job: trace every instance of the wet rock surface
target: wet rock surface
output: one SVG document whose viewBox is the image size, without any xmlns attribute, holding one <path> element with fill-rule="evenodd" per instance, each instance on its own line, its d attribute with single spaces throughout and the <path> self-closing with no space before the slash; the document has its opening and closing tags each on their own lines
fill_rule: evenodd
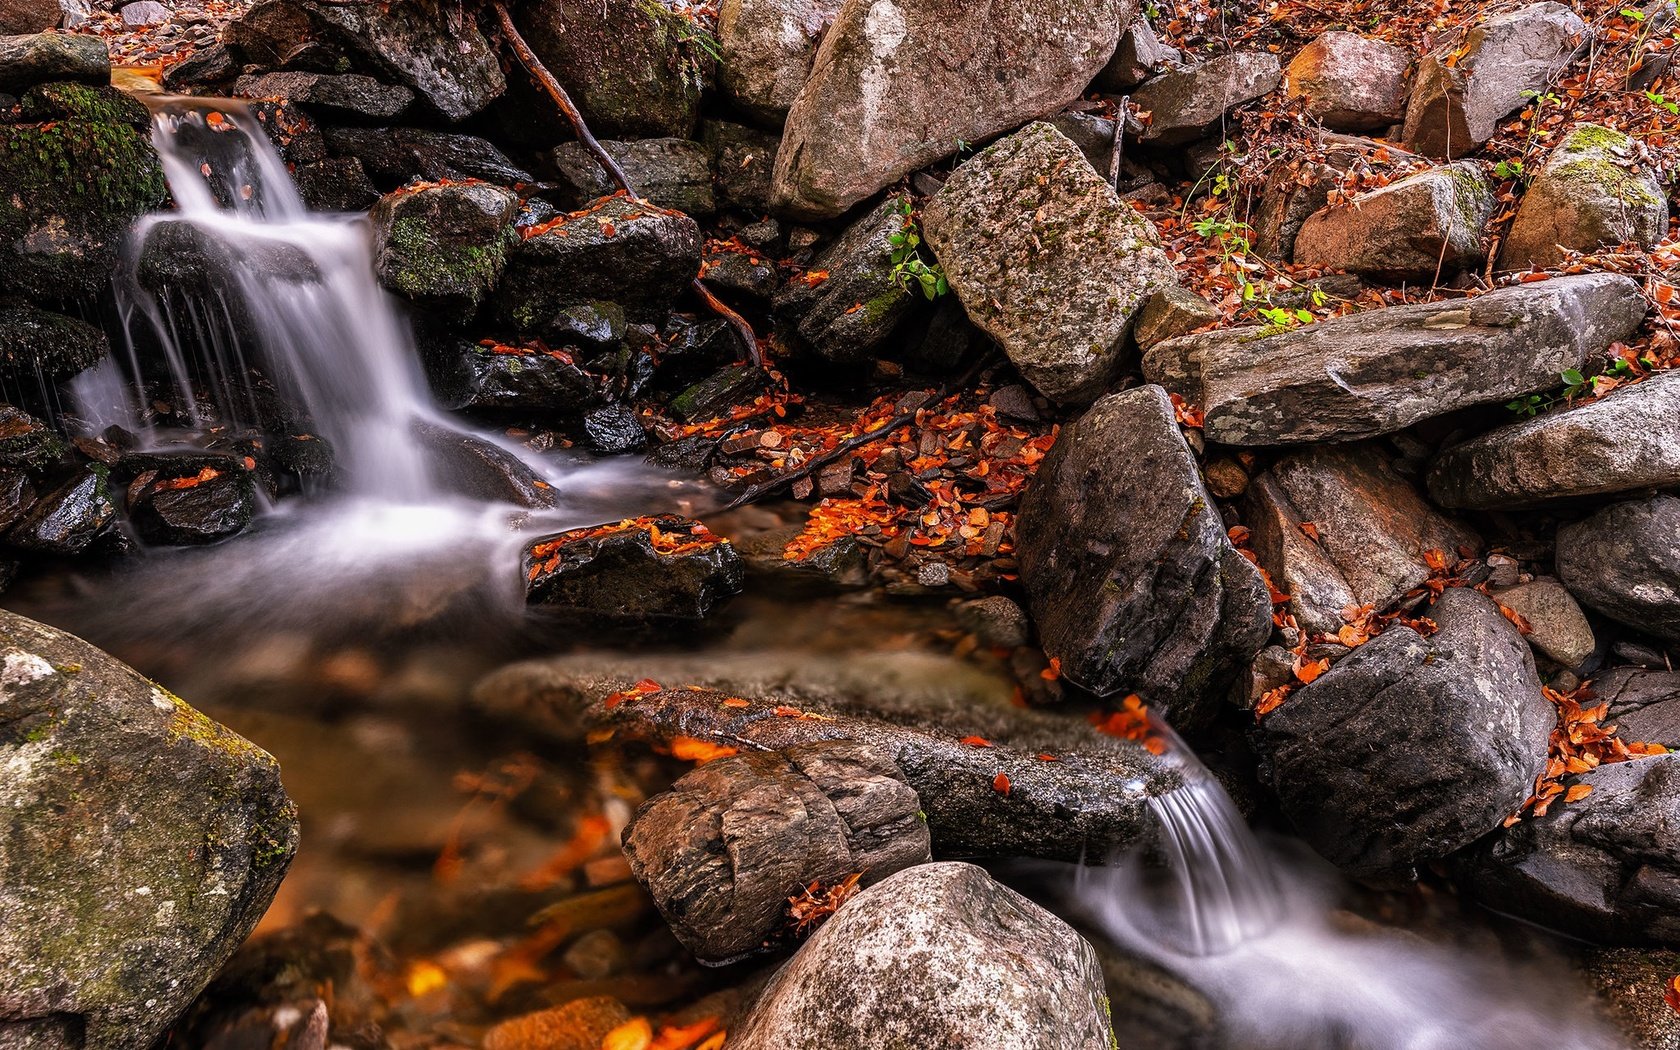
<svg viewBox="0 0 1680 1050">
<path fill-rule="evenodd" d="M 109 472 L 102 465 L 91 465 L 78 471 L 76 475 L 45 494 L 4 537 L 4 542 L 14 548 L 46 555 L 75 555 L 88 550 L 96 541 L 108 535 L 116 519 L 116 509 L 109 486 Z"/>
<path fill-rule="evenodd" d="M 0 1004 L 8 1042 L 44 1050 L 70 1050 L 85 1046 L 147 1046 L 187 1005 L 252 929 L 273 896 L 298 844 L 296 816 L 271 757 L 101 652 L 71 636 L 10 613 L 0 612 L 0 636 L 6 669 L 0 713 L 0 757 L 9 773 L 0 786 L 0 806 L 11 815 L 0 832 Z"/>
<path fill-rule="evenodd" d="M 103 41 L 85 36 L 41 32 L 43 33 L 0 37 L 0 91 L 18 93 L 37 84 L 60 81 L 105 84 L 109 82 L 111 66 L 109 54 Z"/>
<path fill-rule="evenodd" d="M 1421 613 L 1440 628 L 1425 638 L 1411 627 L 1396 625 L 1352 652 L 1311 683 L 1300 687 L 1260 723 L 1260 747 L 1266 774 L 1292 824 L 1317 851 L 1349 874 L 1366 879 L 1410 878 L 1413 867 L 1443 858 L 1481 838 L 1518 810 L 1546 762 L 1548 739 L 1557 715 L 1542 695 L 1529 647 L 1492 601 L 1469 590 L 1451 589 Z"/>
<path fill-rule="evenodd" d="M 247 471 L 231 464 L 220 467 L 207 467 L 187 476 L 143 476 L 130 487 L 127 507 L 129 519 L 146 542 L 168 545 L 196 545 L 216 542 L 238 534 L 250 526 L 257 512 L 257 486 Z"/>
<path fill-rule="evenodd" d="M 1622 623 L 1666 641 L 1680 642 L 1680 498 L 1660 494 L 1649 499 L 1614 504 L 1579 522 L 1559 529 L 1557 567 L 1559 575 L 1572 594 L 1590 607 Z"/>
<path fill-rule="evenodd" d="M 365 174 L 385 189 L 395 189 L 417 177 L 430 181 L 479 179 L 504 185 L 533 181 L 531 173 L 519 167 L 491 142 L 473 135 L 416 128 L 328 127 L 323 133 L 325 145 L 335 157 L 358 160 Z"/>
<path fill-rule="evenodd" d="M 70 377 L 94 365 L 109 353 L 109 344 L 104 331 L 74 318 L 28 306 L 0 307 L 0 374 L 8 378 L 38 378 L 48 381 Z"/>
<path fill-rule="evenodd" d="M 502 94 L 507 84 L 494 50 L 478 29 L 476 21 L 451 14 L 440 0 L 419 0 L 401 5 L 349 5 L 300 0 L 299 6 L 308 14 L 316 32 L 380 73 L 405 84 L 448 120 L 459 121 L 480 111 Z"/>
<path fill-rule="evenodd" d="M 1100 964 L 1090 945 L 1060 920 L 969 864 L 943 863 L 913 867 L 860 894 L 813 934 L 799 954 L 772 980 L 731 1042 L 745 1050 L 811 1050 L 841 1046 L 880 1050 L 906 1045 L 1010 1046 L 1030 1050 L 1105 1050 L 1112 1039 Z"/>
<path fill-rule="evenodd" d="M 518 196 L 510 190 L 487 183 L 428 187 L 386 195 L 373 210 L 375 268 L 382 285 L 409 300 L 443 312 L 471 313 L 490 295 L 500 278 L 517 236 L 512 223 L 518 210 Z"/>
<path fill-rule="evenodd" d="M 612 626 L 670 626 L 699 624 L 743 588 L 743 567 L 730 543 L 716 536 L 696 521 L 667 516 L 574 530 L 539 539 L 527 547 L 522 565 L 527 602 L 551 617 Z"/>
<path fill-rule="evenodd" d="M 815 257 L 809 271 L 828 275 L 819 281 L 792 280 L 774 299 L 774 313 L 790 344 L 831 363 L 856 365 L 868 359 L 902 324 L 915 306 L 914 294 L 894 278 L 892 238 L 902 236 L 907 227 L 908 198 L 891 196 L 851 225 Z"/>
</svg>

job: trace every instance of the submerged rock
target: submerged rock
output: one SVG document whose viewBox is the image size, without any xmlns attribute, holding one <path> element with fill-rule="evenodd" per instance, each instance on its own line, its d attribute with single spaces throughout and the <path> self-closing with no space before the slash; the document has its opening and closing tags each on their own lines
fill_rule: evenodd
<svg viewBox="0 0 1680 1050">
<path fill-rule="evenodd" d="M 84 552 L 112 526 L 116 517 L 116 508 L 110 496 L 107 467 L 92 465 L 83 468 L 72 478 L 42 497 L 6 535 L 3 541 L 9 546 L 42 554 L 75 555 Z"/>
<path fill-rule="evenodd" d="M 512 225 L 520 204 L 517 193 L 499 186 L 477 182 L 463 185 L 423 186 L 386 195 L 372 211 L 376 275 L 384 287 L 411 301 L 444 313 L 471 315 L 487 299 L 501 277 L 509 253 L 518 237 Z"/>
<path fill-rule="evenodd" d="M 1479 267 L 1487 258 L 1482 232 L 1494 212 L 1494 197 L 1479 167 L 1467 162 L 1421 172 L 1324 208 L 1310 216 L 1301 227 L 1293 244 L 1294 260 L 1300 264 L 1341 270 L 1387 281 L 1441 281 L 1467 268 Z"/>
<path fill-rule="evenodd" d="M 1353 651 L 1311 683 L 1301 686 L 1260 722 L 1260 747 L 1265 773 L 1293 825 L 1321 855 L 1355 877 L 1385 881 L 1411 878 L 1416 867 L 1457 851 L 1491 831 L 1520 807 L 1546 763 L 1549 736 L 1558 719 L 1552 705 L 1543 697 L 1529 646 L 1491 600 L 1469 589 L 1452 588 L 1421 613 L 1439 626 L 1428 638 L 1398 623 Z"/>
<path fill-rule="evenodd" d="M 859 872 L 866 887 L 900 870 L 931 860 L 928 828 L 915 793 L 895 766 L 859 744 L 825 741 L 774 752 L 753 751 L 709 761 L 642 805 L 624 834 L 624 854 L 680 941 L 706 963 L 723 963 L 782 945 L 793 932 L 787 904 L 790 893 L 815 881 L 830 887 Z"/>
<path fill-rule="evenodd" d="M 1262 646 L 1271 630 L 1271 600 L 1257 568 L 1234 548 L 1161 388 L 1149 386 L 1106 397 L 1064 430 L 1024 496 L 1016 525 L 1022 578 L 1045 651 L 1059 661 L 1063 678 L 1102 697 L 1132 691 L 1159 705 L 1170 722 L 1190 730 L 1208 722 L 1221 702 L 1224 689 Z"/>
<path fill-rule="evenodd" d="M 25 305 L 12 307 L 0 306 L 0 376 L 16 379 L 39 379 L 50 382 L 70 377 L 92 366 L 109 354 L 109 343 L 103 331 L 78 319 Z"/>
<path fill-rule="evenodd" d="M 1582 602 L 1611 618 L 1664 641 L 1680 643 L 1680 497 L 1659 495 L 1646 499 L 1613 504 L 1579 522 L 1560 528 L 1557 537 L 1557 570 L 1565 585 Z"/>
<path fill-rule="evenodd" d="M 806 272 L 827 275 L 824 279 L 813 281 L 794 279 L 774 298 L 775 315 L 788 343 L 830 363 L 852 365 L 864 362 L 889 339 L 914 308 L 915 295 L 894 278 L 892 238 L 907 231 L 910 202 L 906 197 L 891 196 L 851 225 L 812 261 Z"/>
<path fill-rule="evenodd" d="M 568 621 L 624 627 L 693 625 L 705 620 L 714 610 L 743 590 L 743 564 L 728 541 L 713 534 L 699 522 L 672 516 L 661 516 L 569 531 L 541 538 L 527 547 L 522 563 L 527 602 L 545 613 Z"/>
<path fill-rule="evenodd" d="M 5 667 L 0 720 L 0 808 L 9 818 L 0 824 L 0 1012 L 6 1044 L 38 1050 L 148 1046 L 184 1010 L 254 927 L 274 895 L 298 843 L 297 819 L 273 758 L 105 654 L 71 636 L 7 612 L 0 612 L 0 641 Z"/>
<path fill-rule="evenodd" d="M 1580 967 L 1597 996 L 1601 1012 L 1623 1033 L 1631 1039 L 1634 1050 L 1680 1050 L 1680 1013 L 1663 1000 L 1669 983 L 1680 970 L 1680 952 L 1654 951 L 1624 948 L 1589 952 Z"/>
<path fill-rule="evenodd" d="M 745 1021 L 731 1032 L 730 1046 L 744 1050 L 896 1050 L 900 1047 L 1008 1047 L 1014 1050 L 1108 1050 L 1113 1044 L 1101 966 L 1090 944 L 1054 915 L 992 879 L 983 869 L 963 863 L 938 863 L 912 867 L 859 894 L 817 930 L 791 962 L 774 977 Z"/>
<path fill-rule="evenodd" d="M 963 164 L 924 209 L 923 220 L 929 242 L 972 322 L 999 342 L 1023 376 L 1041 392 L 1059 401 L 1084 403 L 1106 391 L 1119 372 L 1123 342 L 1135 316 L 1155 292 L 1178 282 L 1151 223 L 1123 202 L 1067 138 L 1045 123 L 1036 123 L 991 146 Z"/>
<path fill-rule="evenodd" d="M 1635 141 L 1625 134 L 1599 125 L 1582 123 L 1574 126 L 1547 158 L 1521 200 L 1513 223 L 1503 242 L 1499 262 L 1502 269 L 1545 268 L 1560 264 L 1570 251 L 1589 252 L 1599 248 L 1629 243 L 1645 251 L 1667 234 L 1669 212 L 1665 189 L 1654 175 L 1637 167 L 1639 159 Z"/>
<path fill-rule="evenodd" d="M 1285 95 L 1302 100 L 1307 113 L 1329 127 L 1346 131 L 1379 131 L 1402 121 L 1407 103 L 1407 73 L 1412 56 L 1405 50 L 1379 40 L 1344 31 L 1330 31 L 1321 34 L 1298 52 L 1285 70 Z"/>
<path fill-rule="evenodd" d="M 448 120 L 460 121 L 483 109 L 503 93 L 507 84 L 495 49 L 479 30 L 476 18 L 465 17 L 442 0 L 407 0 L 400 4 L 351 4 L 297 0 L 298 6 L 307 11 L 318 34 L 357 57 L 377 71 L 410 87 Z"/>
<path fill-rule="evenodd" d="M 1058 110 L 1078 97 L 1112 56 L 1121 29 L 1136 12 L 1128 0 L 1068 4 L 1043 0 L 953 9 L 878 0 L 843 4 L 817 52 L 813 69 L 790 111 L 775 167 L 774 204 L 795 218 L 818 219 L 836 217 L 906 174 L 1031 119 Z"/>
<path fill-rule="evenodd" d="M 112 66 L 106 44 L 101 38 L 89 35 L 48 32 L 28 35 L 0 35 L 0 91 L 18 94 L 35 85 L 58 81 L 70 81 L 94 84 L 109 84 Z"/>
<path fill-rule="evenodd" d="M 740 109 L 771 126 L 781 125 L 810 72 L 820 38 L 842 6 L 841 0 L 722 0 L 718 8 L 719 84 Z"/>
<path fill-rule="evenodd" d="M 1211 131 L 1231 108 L 1272 92 L 1283 79 L 1277 56 L 1268 53 L 1238 51 L 1216 57 L 1201 64 L 1171 69 L 1144 84 L 1133 95 L 1133 104 L 1152 115 L 1142 137 L 1144 141 L 1164 146 L 1187 145 Z"/>
</svg>

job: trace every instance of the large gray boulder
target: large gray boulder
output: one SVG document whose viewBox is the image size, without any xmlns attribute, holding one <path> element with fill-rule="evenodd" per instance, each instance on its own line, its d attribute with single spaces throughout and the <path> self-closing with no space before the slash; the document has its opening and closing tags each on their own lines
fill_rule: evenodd
<svg viewBox="0 0 1680 1050">
<path fill-rule="evenodd" d="M 378 72 L 409 87 L 447 119 L 457 122 L 477 113 L 503 94 L 507 84 L 495 49 L 480 31 L 475 18 L 463 16 L 462 9 L 441 0 L 410 0 L 396 4 L 353 4 L 300 0 L 298 5 L 308 12 L 319 33 Z"/>
<path fill-rule="evenodd" d="M 1345 31 L 1325 31 L 1298 52 L 1285 69 L 1285 95 L 1300 100 L 1306 112 L 1330 128 L 1348 131 L 1379 131 L 1402 120 L 1407 102 L 1407 75 L 1412 56 L 1406 50 L 1373 38 Z"/>
<path fill-rule="evenodd" d="M 189 1005 L 253 928 L 273 897 L 298 843 L 297 819 L 273 758 L 117 661 L 79 639 L 13 614 L 0 611 L 0 809 L 7 816 L 0 824 L 0 1045 L 31 1050 L 113 1050 L 146 1047 Z"/>
<path fill-rule="evenodd" d="M 1263 770 L 1293 825 L 1320 854 L 1355 877 L 1383 881 L 1411 878 L 1417 866 L 1449 855 L 1493 830 L 1522 804 L 1546 762 L 1549 736 L 1557 721 L 1554 708 L 1542 695 L 1529 646 L 1491 600 L 1469 589 L 1449 589 L 1423 613 L 1440 628 L 1426 638 L 1408 626 L 1394 625 L 1341 660 L 1313 682 L 1299 688 L 1259 724 Z"/>
<path fill-rule="evenodd" d="M 1201 64 L 1170 69 L 1142 85 L 1132 96 L 1135 107 L 1150 114 L 1150 120 L 1143 133 L 1143 141 L 1166 146 L 1185 145 L 1212 131 L 1228 111 L 1238 105 L 1270 93 L 1283 79 L 1278 57 L 1269 53 L 1239 51 L 1215 57 Z"/>
<path fill-rule="evenodd" d="M 1444 451 L 1436 460 L 1428 476 L 1429 495 L 1441 506 L 1480 509 L 1511 507 L 1680 484 L 1680 373 L 1660 373 L 1643 382 L 1619 388 L 1603 398 L 1500 428 Z"/>
<path fill-rule="evenodd" d="M 1109 1050 L 1113 1046 L 1101 965 L 1090 944 L 1054 915 L 992 879 L 984 870 L 968 864 L 940 863 L 914 866 L 859 894 L 815 932 L 794 959 L 774 977 L 745 1021 L 731 1032 L 730 1046 L 739 1050 L 893 1050 L 905 1047 L 981 1047 L 1017 1050 Z"/>
<path fill-rule="evenodd" d="M 1666 641 L 1680 642 L 1680 497 L 1659 494 L 1650 498 L 1614 504 L 1579 522 L 1560 528 L 1557 537 L 1557 569 L 1562 581 L 1580 601 L 1615 620 Z"/>
<path fill-rule="evenodd" d="M 842 7 L 842 0 L 722 0 L 718 8 L 719 84 L 736 105 L 752 117 L 773 126 L 781 124 L 810 73 L 820 38 Z"/>
<path fill-rule="evenodd" d="M 1133 691 L 1158 704 L 1169 722 L 1193 729 L 1210 719 L 1221 702 L 1223 689 L 1260 648 L 1271 630 L 1270 594 L 1257 569 L 1232 543 L 1179 428 L 1166 392 L 1153 385 L 1105 397 L 1063 431 L 1023 498 L 1016 526 L 1021 578 L 1046 653 L 1058 659 L 1065 680 L 1103 696 Z"/>
<path fill-rule="evenodd" d="M 930 5 L 891 0 L 845 0 L 823 38 L 810 75 L 789 112 L 774 172 L 774 203 L 792 217 L 814 219 L 835 217 L 906 174 L 1033 118 L 1053 113 L 1078 97 L 1111 57 L 1122 27 L 1137 13 L 1132 0 L 1097 0 L 1073 5 L 1056 0 L 1029 0 L 999 5 Z"/>
<path fill-rule="evenodd" d="M 1547 268 L 1560 263 L 1570 251 L 1588 252 L 1598 248 L 1629 243 L 1644 251 L 1667 234 L 1669 214 L 1665 188 L 1649 170 L 1640 170 L 1636 143 L 1629 136 L 1599 124 L 1576 124 L 1547 158 L 1524 195 L 1502 246 L 1499 262 L 1502 269 Z"/>
<path fill-rule="evenodd" d="M 1047 396 L 1066 402 L 1085 403 L 1105 392 L 1119 373 L 1124 343 L 1133 320 L 1155 292 L 1178 282 L 1170 261 L 1160 247 L 1153 225 L 1120 200 L 1109 183 L 1091 167 L 1074 144 L 1048 124 L 1035 123 L 986 149 L 960 167 L 924 209 L 922 219 L 928 241 L 971 320 L 998 341 L 1025 378 Z"/>
<path fill-rule="evenodd" d="M 1647 307 L 1637 282 L 1617 274 L 1589 274 L 1518 285 L 1471 298 L 1363 312 L 1293 329 L 1247 328 L 1213 331 L 1156 344 L 1143 358 L 1144 376 L 1183 395 L 1206 411 L 1206 437 L 1219 443 L 1252 446 L 1352 440 L 1386 434 L 1461 408 L 1505 402 L 1513 397 L 1556 387 L 1562 370 L 1583 368 L 1589 358 L 1636 331 Z"/>
<path fill-rule="evenodd" d="M 1420 64 L 1404 121 L 1403 141 L 1407 149 L 1432 157 L 1455 158 L 1474 152 L 1494 136 L 1498 122 L 1519 108 L 1527 100 L 1527 92 L 1541 90 L 1564 70 L 1586 40 L 1588 29 L 1582 18 L 1564 4 L 1547 0 L 1483 19 L 1462 38 L 1426 57 Z"/>
<path fill-rule="evenodd" d="M 1680 752 L 1680 673 L 1622 666 L 1603 675 L 1592 683 L 1592 699 L 1609 704 L 1606 722 L 1619 726 L 1619 736 L 1624 740 L 1657 744 Z"/>
<path fill-rule="evenodd" d="M 1493 214 L 1494 198 L 1483 174 L 1475 164 L 1467 162 L 1424 171 L 1324 208 L 1310 216 L 1300 228 L 1293 245 L 1294 260 L 1303 265 L 1337 269 L 1381 280 L 1439 282 L 1467 268 L 1477 268 L 1487 259 L 1482 230 Z"/>
</svg>

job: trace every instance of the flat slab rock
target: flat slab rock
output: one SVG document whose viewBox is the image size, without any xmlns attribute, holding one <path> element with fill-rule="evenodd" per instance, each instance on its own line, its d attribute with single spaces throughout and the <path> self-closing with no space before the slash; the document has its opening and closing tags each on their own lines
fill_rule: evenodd
<svg viewBox="0 0 1680 1050">
<path fill-rule="evenodd" d="M 1211 131 L 1231 108 L 1270 93 L 1283 79 L 1278 57 L 1269 53 L 1238 51 L 1216 57 L 1200 64 L 1170 69 L 1142 85 L 1132 96 L 1138 108 L 1152 115 L 1142 135 L 1143 140 L 1163 146 L 1187 145 Z"/>
<path fill-rule="evenodd" d="M 964 162 L 923 210 L 922 221 L 928 241 L 971 320 L 999 343 L 1028 382 L 1055 400 L 1084 404 L 1109 389 L 1121 365 L 1124 340 L 1135 317 L 1155 292 L 1178 283 L 1152 224 L 1119 199 L 1109 182 L 1093 169 L 1073 143 L 1049 124 L 1034 123 Z"/>
<path fill-rule="evenodd" d="M 188 1006 L 255 926 L 275 893 L 299 842 L 296 811 L 280 785 L 278 766 L 270 756 L 91 645 L 42 624 L 0 610 L 0 811 L 8 815 L 0 831 L 0 1044 L 34 1050 L 146 1047 Z"/>
<path fill-rule="evenodd" d="M 1581 521 L 1561 528 L 1557 537 L 1557 567 L 1564 584 L 1582 602 L 1617 621 L 1664 641 L 1680 643 L 1680 497 L 1662 495 L 1610 505 Z"/>
<path fill-rule="evenodd" d="M 1680 485 L 1680 373 L 1668 372 L 1614 391 L 1603 398 L 1503 427 L 1445 450 L 1434 462 L 1426 480 L 1431 498 L 1440 506 L 1476 509 L 1496 509 Z"/>
<path fill-rule="evenodd" d="M 904 1047 L 965 1047 L 1022 1050 L 1109 1050 L 1113 1045 L 1100 961 L 1089 944 L 1056 916 L 997 882 L 979 867 L 955 862 L 912 867 L 859 894 L 813 934 L 799 953 L 772 980 L 745 1021 L 731 1033 L 730 1046 L 742 1050 L 894 1050 Z"/>
<path fill-rule="evenodd" d="M 1592 682 L 1592 694 L 1596 701 L 1609 703 L 1608 721 L 1620 726 L 1620 737 L 1629 741 L 1656 743 L 1680 752 L 1680 673 L 1623 667 L 1612 670 Z"/>
<path fill-rule="evenodd" d="M 1144 355 L 1144 375 L 1204 409 L 1206 438 L 1225 445 L 1258 446 L 1353 440 L 1389 433 L 1461 408 L 1494 403 L 1557 386 L 1561 370 L 1583 367 L 1589 357 L 1634 333 L 1647 309 L 1636 281 L 1617 274 L 1590 274 L 1512 286 L 1466 300 L 1411 305 L 1364 312 L 1285 331 L 1254 327 L 1205 332 L 1159 343 Z M 1431 475 L 1431 493 L 1447 506 L 1479 505 L 1442 498 Z M 1680 461 L 1680 452 L 1670 450 L 1668 459 Z"/>
</svg>

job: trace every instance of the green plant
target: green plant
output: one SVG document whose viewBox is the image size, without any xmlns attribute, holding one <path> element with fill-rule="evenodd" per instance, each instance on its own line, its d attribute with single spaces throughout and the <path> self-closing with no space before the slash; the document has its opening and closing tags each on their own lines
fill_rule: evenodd
<svg viewBox="0 0 1680 1050">
<path fill-rule="evenodd" d="M 1644 94 L 1647 101 L 1657 108 L 1664 110 L 1671 115 L 1680 115 L 1680 104 L 1666 99 L 1665 95 L 1650 89 L 1645 89 Z"/>
<path fill-rule="evenodd" d="M 1495 164 L 1494 171 L 1496 176 L 1503 180 L 1519 179 L 1523 176 L 1524 168 L 1523 161 L 1519 158 L 1507 160 L 1502 160 Z"/>
<path fill-rule="evenodd" d="M 949 287 L 943 269 L 936 261 L 931 263 L 924 259 L 920 250 L 922 242 L 912 203 L 907 199 L 901 202 L 900 211 L 903 221 L 902 228 L 892 233 L 888 239 L 892 249 L 890 256 L 891 276 L 894 283 L 907 291 L 917 289 L 930 301 L 948 293 Z"/>
</svg>

